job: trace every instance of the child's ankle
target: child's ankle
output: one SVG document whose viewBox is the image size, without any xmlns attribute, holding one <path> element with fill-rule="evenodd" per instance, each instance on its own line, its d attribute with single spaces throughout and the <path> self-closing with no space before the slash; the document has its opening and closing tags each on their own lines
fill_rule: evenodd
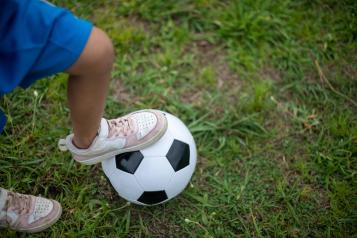
<svg viewBox="0 0 357 238">
<path fill-rule="evenodd" d="M 79 149 L 88 149 L 92 143 L 95 137 L 94 135 L 94 137 L 86 138 L 79 138 L 75 136 L 74 136 L 72 140 L 73 145 Z"/>
</svg>

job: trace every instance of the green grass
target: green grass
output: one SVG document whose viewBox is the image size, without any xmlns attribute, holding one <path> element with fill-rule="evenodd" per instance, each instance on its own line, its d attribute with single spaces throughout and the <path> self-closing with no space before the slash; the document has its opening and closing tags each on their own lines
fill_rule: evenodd
<svg viewBox="0 0 357 238">
<path fill-rule="evenodd" d="M 111 36 L 117 53 L 110 94 L 107 102 L 106 117 L 117 116 L 142 108 L 156 108 L 168 111 L 180 117 L 190 128 L 196 140 L 199 155 L 197 169 L 189 186 L 179 197 L 163 205 L 152 207 L 129 205 L 115 193 L 105 178 L 100 166 L 83 166 L 73 162 L 68 153 L 64 154 L 57 149 L 57 140 L 70 132 L 66 93 L 66 75 L 59 75 L 40 81 L 27 90 L 18 90 L 2 98 L 0 106 L 7 114 L 9 121 L 0 140 L 0 182 L 2 187 L 23 193 L 40 194 L 60 201 L 64 209 L 61 220 L 49 229 L 37 235 L 27 235 L 1 229 L 1 237 L 318 237 L 356 237 L 357 231 L 357 57 L 357 4 L 353 1 L 336 1 L 332 0 L 302 1 L 281 0 L 275 1 L 251 0 L 233 1 L 201 0 L 163 1 L 159 0 L 83 1 L 55 1 L 58 5 L 72 9 L 77 15 L 91 20 Z"/>
</svg>

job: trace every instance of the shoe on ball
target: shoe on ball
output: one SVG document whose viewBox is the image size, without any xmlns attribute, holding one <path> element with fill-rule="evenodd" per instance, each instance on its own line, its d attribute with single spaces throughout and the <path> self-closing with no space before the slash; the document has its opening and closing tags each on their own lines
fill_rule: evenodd
<svg viewBox="0 0 357 238">
<path fill-rule="evenodd" d="M 32 233 L 39 232 L 47 228 L 53 224 L 60 218 L 62 210 L 61 205 L 56 201 L 30 195 L 21 194 L 9 191 L 4 189 L 0 189 L 0 227 L 8 227 L 14 230 L 22 232 L 27 232 Z"/>
<path fill-rule="evenodd" d="M 59 141 L 59 148 L 62 150 L 69 150 L 72 154 L 74 159 L 79 162 L 88 165 L 98 163 L 104 160 L 125 152 L 140 150 L 153 144 L 161 138 L 167 129 L 167 120 L 165 115 L 160 111 L 148 109 L 134 112 L 125 116 L 110 120 L 102 119 L 98 133 L 89 148 L 85 149 L 79 149 L 72 143 L 73 134 L 68 135 L 66 138 Z"/>
</svg>

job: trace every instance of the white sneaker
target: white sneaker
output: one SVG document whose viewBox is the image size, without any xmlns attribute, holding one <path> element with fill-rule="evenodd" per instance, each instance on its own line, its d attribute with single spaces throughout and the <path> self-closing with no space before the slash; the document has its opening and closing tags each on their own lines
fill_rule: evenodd
<svg viewBox="0 0 357 238">
<path fill-rule="evenodd" d="M 101 122 L 99 132 L 88 149 L 78 149 L 72 142 L 73 134 L 68 135 L 65 139 L 59 140 L 59 148 L 64 151 L 69 150 L 72 154 L 74 159 L 79 162 L 88 165 L 98 163 L 104 160 L 125 152 L 140 150 L 153 144 L 161 138 L 167 129 L 167 121 L 166 117 L 162 112 L 148 109 L 148 110 L 137 111 L 125 116 L 110 120 L 102 119 Z"/>
<path fill-rule="evenodd" d="M 60 218 L 62 210 L 61 205 L 56 201 L 40 197 L 37 197 L 30 195 L 21 194 L 9 191 L 4 189 L 0 189 L 1 194 L 0 205 L 2 208 L 0 211 L 0 227 L 8 227 L 16 231 L 33 233 L 41 231 L 47 228 L 56 222 Z"/>
</svg>

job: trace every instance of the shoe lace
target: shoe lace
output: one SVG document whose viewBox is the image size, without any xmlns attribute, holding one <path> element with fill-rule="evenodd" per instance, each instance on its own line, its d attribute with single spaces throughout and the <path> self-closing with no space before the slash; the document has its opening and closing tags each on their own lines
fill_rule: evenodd
<svg viewBox="0 0 357 238">
<path fill-rule="evenodd" d="M 109 134 L 108 136 L 109 138 L 114 137 L 123 136 L 125 137 L 133 133 L 133 125 L 131 125 L 131 121 L 127 118 L 118 118 L 116 119 L 108 120 L 109 128 Z"/>
<path fill-rule="evenodd" d="M 20 215 L 29 213 L 31 206 L 31 200 L 30 196 L 16 193 L 10 192 L 9 191 L 8 198 L 8 206 L 11 206 L 14 211 L 18 211 L 16 212 Z"/>
</svg>

